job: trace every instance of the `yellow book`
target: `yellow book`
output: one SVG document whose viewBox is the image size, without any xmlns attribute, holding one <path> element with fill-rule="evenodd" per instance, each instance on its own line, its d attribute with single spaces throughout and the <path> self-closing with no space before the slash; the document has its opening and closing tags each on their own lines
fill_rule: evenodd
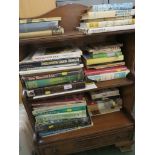
<svg viewBox="0 0 155 155">
<path fill-rule="evenodd" d="M 112 57 L 102 58 L 88 59 L 85 57 L 84 56 L 84 60 L 86 64 L 86 65 L 90 65 L 99 64 L 111 62 L 119 61 L 124 60 L 124 56 L 122 55 L 121 55 L 117 57 Z"/>
<path fill-rule="evenodd" d="M 33 32 L 21 33 L 19 35 L 20 38 L 26 38 L 39 37 L 52 35 L 52 30 L 46 30 L 42 31 L 37 31 Z"/>
<path fill-rule="evenodd" d="M 93 22 L 83 23 L 81 26 L 88 28 L 99 28 L 103 27 L 116 26 L 127 25 L 134 24 L 135 23 L 135 19 L 126 19 L 124 20 L 119 20 L 107 21 L 97 22 Z"/>
</svg>

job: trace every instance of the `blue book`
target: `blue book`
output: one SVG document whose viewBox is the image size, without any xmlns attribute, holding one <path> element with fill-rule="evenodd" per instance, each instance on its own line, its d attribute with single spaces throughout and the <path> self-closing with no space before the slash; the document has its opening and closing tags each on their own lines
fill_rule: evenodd
<svg viewBox="0 0 155 155">
<path fill-rule="evenodd" d="M 19 25 L 19 31 L 20 33 L 33 32 L 38 31 L 49 30 L 54 28 L 58 28 L 58 21 L 47 21 L 45 22 L 46 21 L 42 22 L 30 23 L 24 23 Z"/>
<path fill-rule="evenodd" d="M 128 3 L 121 3 L 107 4 L 93 5 L 92 7 L 92 11 L 95 11 L 93 12 L 97 11 L 101 11 L 116 10 L 127 10 L 132 9 L 134 5 L 133 4 L 132 2 Z"/>
</svg>

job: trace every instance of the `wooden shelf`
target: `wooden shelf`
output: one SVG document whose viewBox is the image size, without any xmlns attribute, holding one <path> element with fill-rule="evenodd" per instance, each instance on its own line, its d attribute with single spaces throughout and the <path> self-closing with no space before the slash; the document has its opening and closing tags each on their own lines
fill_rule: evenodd
<svg viewBox="0 0 155 155">
<path fill-rule="evenodd" d="M 78 39 L 88 37 L 90 37 L 88 38 L 92 37 L 111 35 L 123 34 L 132 33 L 136 31 L 133 29 L 131 30 L 122 30 L 120 31 L 106 32 L 93 34 L 89 35 L 83 34 L 83 33 L 78 31 L 68 32 L 62 35 L 52 36 L 40 37 L 32 38 L 20 39 L 19 41 L 20 45 L 27 44 L 41 44 L 45 43 L 58 41 L 59 42 L 67 40 Z"/>
<path fill-rule="evenodd" d="M 95 83 L 97 87 L 98 88 L 96 88 L 89 90 L 83 90 L 75 92 L 69 92 L 71 93 L 66 92 L 65 94 L 60 94 L 52 96 L 43 97 L 43 98 L 38 98 L 42 100 L 43 99 L 43 100 L 46 99 L 54 98 L 59 96 L 68 95 L 83 93 L 87 92 L 92 91 L 108 88 L 112 88 L 124 86 L 130 85 L 134 83 L 133 81 L 127 78 L 123 78 L 121 79 L 117 79 L 111 80 L 100 82 Z M 32 100 L 33 102 L 33 99 L 29 98 L 29 100 Z M 38 99 L 34 99 L 35 100 L 39 99 L 37 98 Z"/>
<path fill-rule="evenodd" d="M 120 129 L 120 130 L 124 128 L 134 128 L 134 124 L 133 120 L 129 119 L 126 114 L 122 111 L 118 112 L 115 112 L 103 115 L 100 115 L 92 117 L 93 125 L 93 126 L 85 128 L 72 131 L 55 135 L 46 137 L 38 140 L 38 141 L 40 145 L 52 142 L 68 140 L 75 139 L 79 139 L 84 138 L 91 137 L 91 135 L 96 136 L 94 135 L 99 135 L 100 133 L 104 133 L 113 132 L 113 133 L 118 130 Z"/>
</svg>

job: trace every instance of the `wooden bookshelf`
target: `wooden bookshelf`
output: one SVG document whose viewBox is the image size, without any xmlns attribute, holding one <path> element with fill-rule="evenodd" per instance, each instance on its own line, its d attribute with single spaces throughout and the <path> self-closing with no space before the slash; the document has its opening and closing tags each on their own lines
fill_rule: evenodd
<svg viewBox="0 0 155 155">
<path fill-rule="evenodd" d="M 101 147 L 103 146 L 114 145 L 122 149 L 130 148 L 133 142 L 134 126 L 134 120 L 131 114 L 134 103 L 134 76 L 135 44 L 134 40 L 135 36 L 135 30 L 130 30 L 111 32 L 100 33 L 98 34 L 86 35 L 80 32 L 76 31 L 76 27 L 79 26 L 81 14 L 85 12 L 88 8 L 84 6 L 76 4 L 70 4 L 58 8 L 40 17 L 48 17 L 61 16 L 62 18 L 61 26 L 65 28 L 65 34 L 57 36 L 40 37 L 36 38 L 20 39 L 19 42 L 19 55 L 21 60 L 34 50 L 39 47 L 43 47 L 47 46 L 54 47 L 64 47 L 67 45 L 83 46 L 91 43 L 93 44 L 113 41 L 123 43 L 123 47 L 122 51 L 125 58 L 126 66 L 130 69 L 131 73 L 127 78 L 121 79 L 112 80 L 101 82 L 96 83 L 97 86 L 98 87 L 92 90 L 98 90 L 100 89 L 117 87 L 120 89 L 120 93 L 123 100 L 123 106 L 122 111 L 107 114 L 98 116 L 92 117 L 93 126 L 64 133 L 55 135 L 40 139 L 36 135 L 34 130 L 34 142 L 37 155 L 58 155 L 69 154 Z M 32 114 L 31 103 L 32 105 L 33 100 L 28 99 L 25 94 L 25 89 L 23 84 L 23 94 L 22 96 L 24 105 L 26 110 L 33 129 L 34 129 L 34 118 Z M 48 100 L 52 100 L 52 96 L 46 99 Z M 82 92 L 89 92 L 88 90 Z"/>
</svg>

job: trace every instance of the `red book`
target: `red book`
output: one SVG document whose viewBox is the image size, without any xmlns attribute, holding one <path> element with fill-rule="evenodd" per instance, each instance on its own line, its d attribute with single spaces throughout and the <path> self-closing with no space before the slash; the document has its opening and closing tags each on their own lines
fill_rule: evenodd
<svg viewBox="0 0 155 155">
<path fill-rule="evenodd" d="M 85 75 L 89 76 L 90 75 L 94 75 L 106 73 L 115 72 L 127 70 L 127 67 L 125 66 L 118 66 L 114 67 L 101 69 L 85 69 L 84 71 Z"/>
</svg>

